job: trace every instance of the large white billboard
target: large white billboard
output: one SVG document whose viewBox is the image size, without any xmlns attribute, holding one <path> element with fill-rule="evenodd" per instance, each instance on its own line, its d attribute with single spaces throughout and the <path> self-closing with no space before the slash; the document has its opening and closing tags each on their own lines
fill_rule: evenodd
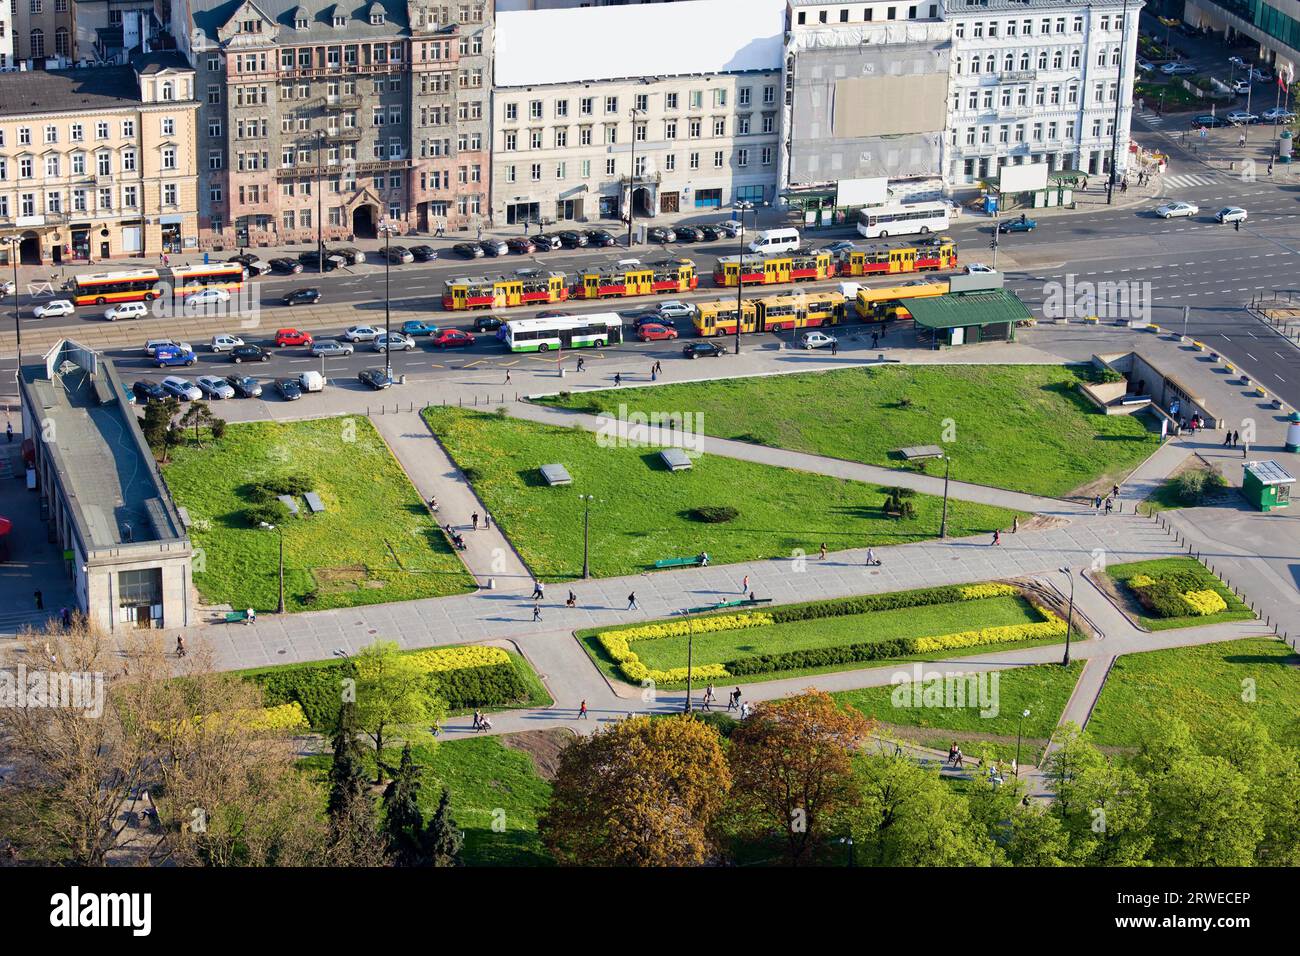
<svg viewBox="0 0 1300 956">
<path fill-rule="evenodd" d="M 1007 165 L 1000 168 L 1000 190 L 1003 194 L 1042 190 L 1046 188 L 1048 168 L 1047 163 L 1036 163 L 1021 165 Z"/>
<path fill-rule="evenodd" d="M 888 177 L 874 177 L 838 181 L 837 188 L 836 207 L 846 207 L 884 204 L 888 199 Z"/>
</svg>

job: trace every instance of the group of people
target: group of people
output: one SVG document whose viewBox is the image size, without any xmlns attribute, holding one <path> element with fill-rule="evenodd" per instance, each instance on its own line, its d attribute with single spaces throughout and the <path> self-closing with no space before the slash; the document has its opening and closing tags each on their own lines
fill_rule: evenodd
<svg viewBox="0 0 1300 956">
<path fill-rule="evenodd" d="M 1229 430 L 1225 433 L 1224 446 L 1227 447 L 1237 447 L 1239 440 L 1239 432 L 1235 430 Z"/>
<path fill-rule="evenodd" d="M 462 534 L 455 530 L 450 523 L 444 525 L 444 529 L 449 538 L 457 549 L 462 551 L 467 550 L 467 545 Z"/>
<path fill-rule="evenodd" d="M 475 709 L 473 716 L 473 729 L 477 732 L 481 731 L 485 732 L 492 729 L 492 725 L 488 716 L 477 709 Z"/>
</svg>

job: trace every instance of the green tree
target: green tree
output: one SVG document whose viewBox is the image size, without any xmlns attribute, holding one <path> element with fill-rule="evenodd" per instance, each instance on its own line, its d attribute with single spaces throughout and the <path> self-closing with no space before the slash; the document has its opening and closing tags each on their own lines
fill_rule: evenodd
<svg viewBox="0 0 1300 956">
<path fill-rule="evenodd" d="M 147 443 L 156 454 L 160 454 L 163 461 L 167 461 L 169 448 L 177 443 L 177 434 L 172 424 L 181 410 L 179 401 L 174 396 L 169 396 L 161 401 L 146 403 L 144 417 L 141 428 Z"/>
<path fill-rule="evenodd" d="M 384 792 L 383 803 L 385 814 L 383 827 L 389 852 L 399 866 L 416 866 L 423 863 L 420 838 L 424 827 L 424 820 L 418 804 L 420 781 L 420 769 L 413 760 L 410 744 L 404 746 L 396 773 Z"/>
<path fill-rule="evenodd" d="M 1264 813 L 1251 791 L 1249 779 L 1221 757 L 1199 755 L 1180 758 L 1163 773 L 1150 780 L 1152 809 L 1153 861 L 1159 865 L 1202 867 L 1215 866 L 1247 866 L 1254 862 L 1256 848 L 1264 836 Z"/>
<path fill-rule="evenodd" d="M 1292 866 L 1300 864 L 1300 750 L 1283 747 L 1271 739 L 1266 727 L 1254 719 L 1236 719 L 1211 729 L 1206 751 L 1226 760 L 1249 781 L 1252 798 L 1262 812 L 1263 833 L 1256 849 L 1256 862 L 1261 865 Z"/>
<path fill-rule="evenodd" d="M 362 650 L 352 658 L 357 680 L 356 689 L 357 726 L 369 736 L 374 744 L 376 764 L 376 784 L 382 783 L 386 767 L 383 760 L 385 742 L 392 733 L 399 730 L 408 742 L 433 742 L 431 727 L 446 717 L 446 704 L 433 694 L 431 678 L 411 656 L 402 654 L 395 642 L 378 641 Z"/>
<path fill-rule="evenodd" d="M 1066 865 L 1069 847 L 1069 839 L 1057 817 L 1044 807 L 1031 803 L 1027 805 L 1018 805 L 1012 813 L 1004 851 L 1009 864 L 1024 867 L 1053 867 Z"/>
<path fill-rule="evenodd" d="M 180 428 L 184 429 L 192 427 L 194 431 L 194 439 L 197 444 L 200 439 L 200 431 L 202 427 L 211 423 L 214 417 L 207 402 L 201 401 L 196 401 L 190 403 L 182 415 L 178 423 Z"/>
<path fill-rule="evenodd" d="M 422 840 L 423 858 L 428 864 L 437 867 L 450 867 L 459 865 L 464 836 L 451 817 L 449 791 L 443 787 L 437 809 L 424 831 Z"/>
<path fill-rule="evenodd" d="M 339 815 L 355 796 L 365 792 L 366 786 L 364 767 L 364 756 L 357 740 L 356 709 L 353 703 L 344 701 L 341 706 L 337 722 L 332 736 L 333 756 L 329 774 L 329 797 L 326 810 L 331 819 Z"/>
</svg>

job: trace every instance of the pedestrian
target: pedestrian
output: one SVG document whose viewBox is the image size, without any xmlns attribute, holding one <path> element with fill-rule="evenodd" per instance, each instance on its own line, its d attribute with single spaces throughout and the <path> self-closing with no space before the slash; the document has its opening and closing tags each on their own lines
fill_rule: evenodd
<svg viewBox="0 0 1300 956">
<path fill-rule="evenodd" d="M 653 382 L 657 381 L 657 373 L 654 365 L 652 365 L 651 372 L 651 381 Z"/>
<path fill-rule="evenodd" d="M 1108 497 L 1105 502 L 1105 513 L 1108 515 L 1112 513 L 1113 507 L 1113 499 Z"/>
<path fill-rule="evenodd" d="M 838 347 L 838 343 L 836 339 L 832 339 L 831 346 L 831 352 L 832 356 L 837 355 Z"/>
<path fill-rule="evenodd" d="M 532 599 L 537 600 L 541 600 L 544 596 L 544 584 L 538 580 L 535 583 L 532 595 Z"/>
<path fill-rule="evenodd" d="M 1234 222 L 1234 230 L 1239 233 L 1241 224 L 1241 219 L 1235 219 Z"/>
<path fill-rule="evenodd" d="M 1127 178 L 1124 178 L 1121 183 L 1121 192 L 1126 194 L 1128 186 Z"/>
<path fill-rule="evenodd" d="M 621 386 L 621 373 L 616 372 L 614 378 L 614 383 L 616 387 Z"/>
<path fill-rule="evenodd" d="M 8 443 L 12 443 L 13 439 L 13 429 L 12 422 L 7 422 L 6 427 L 6 431 L 7 439 Z"/>
<path fill-rule="evenodd" d="M 538 622 L 542 620 L 540 605 L 535 604 L 533 610 L 533 621 Z"/>
<path fill-rule="evenodd" d="M 1238 140 L 1238 147 L 1244 147 L 1246 143 L 1246 136 L 1244 133 L 1240 133 Z"/>
<path fill-rule="evenodd" d="M 741 593 L 743 594 L 749 590 L 749 576 L 744 574 L 742 581 Z"/>
<path fill-rule="evenodd" d="M 1018 516 L 1013 516 L 1012 534 L 1018 533 Z"/>
<path fill-rule="evenodd" d="M 1113 484 L 1111 493 L 1113 498 L 1118 498 L 1120 491 L 1118 484 Z"/>
<path fill-rule="evenodd" d="M 872 566 L 877 563 L 873 549 L 869 547 L 867 550 L 866 559 L 866 566 Z"/>
<path fill-rule="evenodd" d="M 511 373 L 509 369 L 506 369 L 505 375 L 504 384 L 511 384 Z"/>
<path fill-rule="evenodd" d="M 473 713 L 473 721 L 472 723 L 473 729 L 477 731 L 480 727 L 482 718 L 480 711 L 476 708 Z"/>
<path fill-rule="evenodd" d="M 483 230 L 481 225 L 478 225 L 476 233 L 476 239 L 481 241 L 482 235 Z"/>
<path fill-rule="evenodd" d="M 1230 446 L 1232 438 L 1232 433 L 1229 429 L 1225 434 L 1225 438 L 1223 444 L 1224 448 Z"/>
<path fill-rule="evenodd" d="M 483 516 L 484 530 L 490 530 L 491 524 L 491 520 L 489 514 L 485 512 Z"/>
<path fill-rule="evenodd" d="M 60 612 L 60 616 L 62 625 L 65 629 L 71 627 L 71 612 L 67 607 L 63 607 Z"/>
<path fill-rule="evenodd" d="M 738 688 L 729 694 L 729 701 L 727 709 L 729 711 L 737 708 L 740 694 L 739 688 Z"/>
<path fill-rule="evenodd" d="M 169 255 L 165 253 L 162 258 L 162 263 L 165 268 L 169 266 Z"/>
<path fill-rule="evenodd" d="M 585 365 L 585 361 L 583 357 L 579 356 L 577 360 L 576 369 L 577 372 L 583 372 Z"/>
<path fill-rule="evenodd" d="M 1000 530 L 996 529 L 993 533 L 992 541 L 992 545 L 1000 545 Z"/>
<path fill-rule="evenodd" d="M 245 625 L 247 626 L 255 623 L 256 617 L 256 611 L 251 607 L 246 609 L 245 614 Z"/>
<path fill-rule="evenodd" d="M 1273 159 L 1270 159 L 1267 170 L 1267 173 L 1270 177 L 1273 173 L 1274 164 Z"/>
<path fill-rule="evenodd" d="M 1095 510 L 1100 510 L 1102 506 L 1103 502 L 1102 498 L 1099 494 L 1094 496 L 1094 500 L 1093 502 Z"/>
<path fill-rule="evenodd" d="M 957 748 L 954 761 L 954 767 L 960 769 L 963 767 L 964 756 L 960 748 Z"/>
<path fill-rule="evenodd" d="M 1239 441 L 1239 433 L 1236 429 L 1232 433 L 1232 445 L 1235 449 Z"/>
<path fill-rule="evenodd" d="M 713 694 L 713 688 L 711 684 L 706 687 L 706 689 L 702 699 L 702 709 L 706 711 L 710 711 Z"/>
<path fill-rule="evenodd" d="M 428 501 L 428 505 L 431 511 L 432 512 L 436 513 L 439 507 L 438 502 L 436 496 L 431 496 Z"/>
<path fill-rule="evenodd" d="M 663 371 L 661 361 L 656 359 L 653 368 L 656 373 L 661 374 Z"/>
<path fill-rule="evenodd" d="M 587 703 L 585 699 L 581 701 L 577 719 L 589 719 L 588 714 Z"/>
<path fill-rule="evenodd" d="M 872 336 L 871 348 L 875 350 L 878 346 L 879 340 L 879 331 L 873 331 Z"/>
<path fill-rule="evenodd" d="M 566 607 L 572 608 L 576 608 L 576 594 L 570 589 L 566 601 Z"/>
<path fill-rule="evenodd" d="M 186 656 L 186 649 L 183 636 L 179 635 L 178 634 L 176 648 L 176 656 L 179 658 Z"/>
<path fill-rule="evenodd" d="M 825 561 L 827 554 L 827 546 L 825 542 L 822 542 L 819 549 L 820 553 L 820 559 Z"/>
<path fill-rule="evenodd" d="M 633 592 L 628 595 L 628 605 L 627 610 L 639 610 L 639 606 L 636 600 L 635 592 Z"/>
<path fill-rule="evenodd" d="M 1084 177 L 1082 189 L 1085 191 L 1088 189 L 1088 179 Z"/>
<path fill-rule="evenodd" d="M 958 746 L 956 741 L 953 741 L 948 752 L 948 759 L 947 761 L 948 765 L 954 765 L 958 751 Z"/>
<path fill-rule="evenodd" d="M 43 599 L 43 595 L 40 589 L 34 590 L 35 610 L 44 610 Z"/>
<path fill-rule="evenodd" d="M 479 516 L 477 512 L 473 512 L 471 517 L 472 519 L 472 530 L 478 530 Z"/>
</svg>

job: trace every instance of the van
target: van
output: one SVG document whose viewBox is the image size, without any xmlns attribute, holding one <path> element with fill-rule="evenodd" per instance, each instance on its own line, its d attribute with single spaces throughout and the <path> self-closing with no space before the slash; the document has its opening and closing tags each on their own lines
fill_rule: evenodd
<svg viewBox="0 0 1300 956">
<path fill-rule="evenodd" d="M 751 252 L 766 254 L 796 249 L 800 246 L 800 235 L 797 229 L 788 228 L 761 230 L 750 243 L 748 247 Z"/>
<path fill-rule="evenodd" d="M 326 379 L 319 371 L 305 371 L 299 375 L 299 382 L 304 392 L 318 392 L 322 391 L 326 383 Z"/>
</svg>

